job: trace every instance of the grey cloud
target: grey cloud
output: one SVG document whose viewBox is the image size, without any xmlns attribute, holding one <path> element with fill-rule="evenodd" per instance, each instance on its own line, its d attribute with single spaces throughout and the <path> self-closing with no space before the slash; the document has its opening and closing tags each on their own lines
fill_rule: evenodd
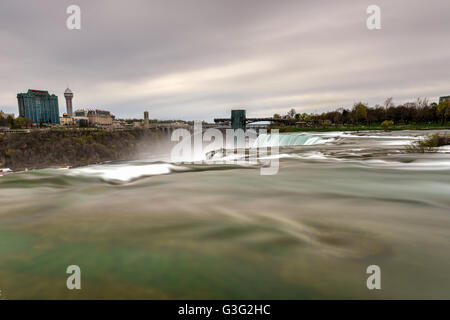
<svg viewBox="0 0 450 320">
<path fill-rule="evenodd" d="M 450 65 L 449 21 L 450 3 L 436 0 L 320 1 L 202 0 L 126 1 L 76 1 L 81 8 L 82 30 L 68 31 L 65 26 L 67 15 L 65 11 L 72 1 L 42 1 L 3 0 L 0 5 L 0 109 L 17 112 L 16 94 L 29 88 L 46 89 L 59 95 L 61 113 L 64 109 L 62 94 L 67 84 L 74 90 L 74 107 L 105 107 L 122 117 L 141 117 L 144 110 L 149 109 L 153 117 L 162 118 L 211 119 L 216 116 L 225 116 L 232 107 L 246 107 L 250 115 L 267 115 L 294 107 L 299 111 L 319 111 L 335 106 L 348 106 L 359 100 L 373 104 L 381 102 L 388 95 L 400 102 L 426 96 L 435 99 L 440 95 L 450 94 L 450 80 L 446 66 Z M 382 30 L 370 31 L 365 27 L 367 6 L 375 2 L 382 8 Z"/>
</svg>

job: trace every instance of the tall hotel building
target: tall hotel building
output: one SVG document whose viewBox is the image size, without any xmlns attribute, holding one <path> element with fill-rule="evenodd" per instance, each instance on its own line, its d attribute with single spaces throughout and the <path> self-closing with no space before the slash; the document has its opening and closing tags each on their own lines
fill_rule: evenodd
<svg viewBox="0 0 450 320">
<path fill-rule="evenodd" d="M 50 124 L 59 124 L 59 113 L 58 100 L 57 96 L 53 94 L 51 96 L 47 91 L 37 90 L 33 90 L 29 89 L 27 93 L 21 93 L 17 94 L 18 103 L 20 116 L 30 118 L 33 123 L 39 124 L 43 123 Z"/>
</svg>

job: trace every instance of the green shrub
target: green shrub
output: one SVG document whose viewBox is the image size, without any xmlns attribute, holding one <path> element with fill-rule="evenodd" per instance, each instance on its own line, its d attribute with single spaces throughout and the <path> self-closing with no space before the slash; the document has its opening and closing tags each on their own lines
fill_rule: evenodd
<svg viewBox="0 0 450 320">
<path fill-rule="evenodd" d="M 386 130 L 390 127 L 394 125 L 394 122 L 390 120 L 385 120 L 381 123 L 381 127 L 382 126 L 384 130 Z"/>
<path fill-rule="evenodd" d="M 406 146 L 406 151 L 410 153 L 419 153 L 432 152 L 436 152 L 438 147 L 446 145 L 450 145 L 450 136 L 446 135 L 440 135 L 438 132 L 427 137 L 422 140 L 415 142 L 408 146 Z"/>
</svg>

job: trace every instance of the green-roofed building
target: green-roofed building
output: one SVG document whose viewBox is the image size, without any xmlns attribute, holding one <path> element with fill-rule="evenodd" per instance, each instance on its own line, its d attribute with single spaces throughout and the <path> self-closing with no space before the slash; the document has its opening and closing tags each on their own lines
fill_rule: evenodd
<svg viewBox="0 0 450 320">
<path fill-rule="evenodd" d="M 19 109 L 19 115 L 27 118 L 31 119 L 33 123 L 38 124 L 59 124 L 59 113 L 58 100 L 57 96 L 53 94 L 51 96 L 47 91 L 39 90 L 35 90 L 29 89 L 27 93 L 21 93 L 17 94 L 18 103 Z"/>
</svg>

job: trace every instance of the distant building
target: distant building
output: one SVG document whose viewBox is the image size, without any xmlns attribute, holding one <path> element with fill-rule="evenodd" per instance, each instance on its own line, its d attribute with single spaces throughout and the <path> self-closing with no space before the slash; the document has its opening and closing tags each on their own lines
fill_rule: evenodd
<svg viewBox="0 0 450 320">
<path fill-rule="evenodd" d="M 246 110 L 232 110 L 231 113 L 231 123 L 232 129 L 236 130 L 237 129 L 241 129 L 245 130 L 246 126 Z"/>
<path fill-rule="evenodd" d="M 87 116 L 87 110 L 82 109 L 78 109 L 72 114 L 74 114 L 73 118 L 74 124 L 79 126 L 82 127 L 87 127 L 89 124 L 89 120 Z"/>
<path fill-rule="evenodd" d="M 304 121 L 297 121 L 299 122 L 295 122 L 296 127 L 299 128 L 305 128 L 310 127 L 310 124 L 308 122 Z"/>
<path fill-rule="evenodd" d="M 61 116 L 60 119 L 60 124 L 66 126 L 70 126 L 74 124 L 74 120 L 71 116 L 70 118 L 67 113 L 64 113 L 62 118 Z"/>
<path fill-rule="evenodd" d="M 112 126 L 112 128 L 117 129 L 125 128 L 126 126 L 126 122 L 123 120 L 121 120 L 113 119 Z"/>
<path fill-rule="evenodd" d="M 450 96 L 442 96 L 444 97 L 440 97 L 439 102 L 439 104 L 444 101 L 446 100 L 450 100 Z"/>
<path fill-rule="evenodd" d="M 73 93 L 69 88 L 67 88 L 64 93 L 64 96 L 66 100 L 66 108 L 68 117 L 72 117 L 73 115 L 72 103 Z"/>
<path fill-rule="evenodd" d="M 148 111 L 145 111 L 144 114 L 144 125 L 145 129 L 149 129 L 150 125 L 149 127 L 149 115 Z"/>
<path fill-rule="evenodd" d="M 87 117 L 87 110 L 83 109 L 79 109 L 75 111 L 74 114 L 75 117 Z"/>
<path fill-rule="evenodd" d="M 17 94 L 18 103 L 19 111 L 19 116 L 26 117 L 32 120 L 33 123 L 38 124 L 44 123 L 47 124 L 59 124 L 59 113 L 58 100 L 57 96 L 53 94 L 51 96 L 48 91 L 38 90 L 33 90 L 29 89 L 27 93 L 21 93 Z"/>
<path fill-rule="evenodd" d="M 0 118 L 8 119 L 6 118 L 10 117 L 14 118 L 14 114 L 12 112 L 11 114 L 5 113 L 2 111 L 0 111 Z"/>
<path fill-rule="evenodd" d="M 104 110 L 94 109 L 96 110 L 88 110 L 80 109 L 75 111 L 74 116 L 75 121 L 77 122 L 81 120 L 87 119 L 90 126 L 110 126 L 112 125 L 114 116 L 108 111 Z"/>
<path fill-rule="evenodd" d="M 112 125 L 113 117 L 111 113 L 109 111 L 101 110 L 95 109 L 97 110 L 89 110 L 88 113 L 89 124 L 91 125 L 95 125 L 108 126 Z"/>
</svg>

